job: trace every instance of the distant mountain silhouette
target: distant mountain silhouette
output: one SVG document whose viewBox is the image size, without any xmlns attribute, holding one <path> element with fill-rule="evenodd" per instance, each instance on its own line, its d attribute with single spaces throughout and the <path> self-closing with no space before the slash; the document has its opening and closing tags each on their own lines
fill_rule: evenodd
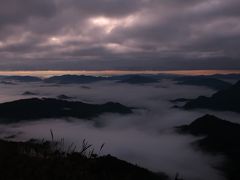
<svg viewBox="0 0 240 180">
<path fill-rule="evenodd" d="M 199 118 L 192 122 L 191 124 L 177 127 L 178 132 L 191 134 L 195 136 L 202 136 L 202 138 L 193 143 L 205 151 L 213 154 L 217 154 L 226 156 L 226 160 L 221 168 L 220 166 L 219 169 L 225 172 L 227 179 L 232 180 L 240 180 L 240 171 L 239 173 L 240 165 L 240 124 L 232 123 L 228 121 L 221 119 L 211 115 L 206 115 Z"/>
<path fill-rule="evenodd" d="M 106 78 L 104 77 L 89 76 L 81 75 L 63 75 L 61 76 L 55 76 L 48 78 L 44 79 L 44 82 L 49 83 L 67 84 L 84 84 L 91 83 L 99 81 L 106 80 Z"/>
<path fill-rule="evenodd" d="M 0 79 L 7 81 L 11 81 L 24 82 L 41 82 L 42 80 L 41 78 L 30 76 L 1 76 Z"/>
<path fill-rule="evenodd" d="M 16 85 L 16 83 L 9 81 L 2 80 L 1 82 L 0 80 L 0 84 L 11 85 Z"/>
<path fill-rule="evenodd" d="M 136 84 L 143 84 L 152 83 L 156 83 L 160 81 L 158 79 L 151 76 L 135 75 L 130 75 L 128 76 L 127 76 L 124 78 L 116 82 L 121 83 Z"/>
<path fill-rule="evenodd" d="M 107 80 L 110 81 L 116 81 L 120 83 L 140 84 L 151 83 L 159 82 L 158 81 L 158 79 L 153 76 L 147 75 L 124 75 L 105 77 L 95 76 L 77 75 L 64 75 L 60 76 L 55 76 L 48 78 L 44 79 L 44 82 L 49 83 L 68 84 L 85 84 L 90 83 Z"/>
<path fill-rule="evenodd" d="M 194 109 L 199 108 L 208 109 L 225 111 L 229 111 L 240 112 L 240 81 L 237 82 L 237 83 L 228 88 L 224 90 L 219 91 L 215 93 L 210 97 L 201 96 L 196 99 L 190 101 L 185 104 L 183 108 L 188 109 Z"/>
<path fill-rule="evenodd" d="M 176 82 L 177 80 L 177 84 L 187 85 L 202 86 L 210 88 L 216 90 L 220 90 L 225 89 L 231 86 L 231 84 L 222 80 L 210 77 L 204 76 L 182 76 L 174 79 Z"/>
<path fill-rule="evenodd" d="M 88 86 L 81 86 L 82 89 L 88 89 L 88 90 L 92 88 Z"/>
<path fill-rule="evenodd" d="M 38 93 L 35 93 L 30 91 L 26 91 L 23 93 L 21 94 L 24 95 L 28 96 L 29 94 L 29 96 L 34 95 L 38 95 Z"/>
<path fill-rule="evenodd" d="M 104 104 L 90 104 L 74 101 L 69 101 L 56 99 L 46 98 L 38 99 L 40 98 L 32 98 L 30 99 L 25 99 L 8 102 L 0 104 L 0 122 L 5 123 L 9 123 L 18 122 L 22 120 L 27 120 L 47 118 L 56 118 L 69 117 L 89 119 L 97 116 L 103 113 L 115 113 L 126 114 L 132 112 L 132 108 L 122 105 L 118 103 L 109 102 Z"/>
<path fill-rule="evenodd" d="M 56 97 L 59 99 L 66 100 L 72 99 L 74 98 L 69 96 L 62 94 Z"/>
<path fill-rule="evenodd" d="M 240 78 L 240 74 L 215 74 L 213 75 L 209 75 L 209 77 L 220 79 L 226 79 L 235 80 L 239 80 Z"/>
<path fill-rule="evenodd" d="M 182 98 L 178 98 L 176 99 L 171 100 L 169 101 L 175 103 L 180 102 L 187 102 L 192 100 L 193 99 Z"/>
</svg>

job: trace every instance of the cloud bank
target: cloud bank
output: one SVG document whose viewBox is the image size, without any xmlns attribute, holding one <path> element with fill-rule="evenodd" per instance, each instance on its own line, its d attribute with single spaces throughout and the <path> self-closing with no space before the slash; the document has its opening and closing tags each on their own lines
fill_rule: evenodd
<svg viewBox="0 0 240 180">
<path fill-rule="evenodd" d="M 0 0 L 0 61 L 1 69 L 99 69 L 233 69 L 240 68 L 239 55 L 238 49 L 240 40 L 240 15 L 239 11 L 240 5 L 239 0 L 231 0 L 227 1 L 221 0 L 187 0 L 183 1 L 175 0 L 168 1 L 164 0 L 85 0 L 28 0 L 23 2 L 16 0 Z"/>
<path fill-rule="evenodd" d="M 213 93 L 213 90 L 201 87 L 178 85 L 168 80 L 163 80 L 157 84 L 139 85 L 134 85 L 110 82 L 108 81 L 89 84 L 85 87 L 79 84 L 53 86 L 40 83 L 19 83 L 16 85 L 9 85 L 1 84 L 0 102 L 10 101 L 14 99 L 28 98 L 21 93 L 28 91 L 38 93 L 40 97 L 55 97 L 61 94 L 65 94 L 72 97 L 76 100 L 92 103 L 102 103 L 110 101 L 119 102 L 128 106 L 141 108 L 132 114 L 124 116 L 115 114 L 106 114 L 94 119 L 94 121 L 87 121 L 76 119 L 52 119 L 42 120 L 35 122 L 28 122 L 17 124 L 0 126 L 0 137 L 9 136 L 16 134 L 18 139 L 28 140 L 29 138 L 46 139 L 50 139 L 50 129 L 54 130 L 54 137 L 59 139 L 64 138 L 66 143 L 73 143 L 79 145 L 85 137 L 97 151 L 103 142 L 106 144 L 102 153 L 107 154 L 111 154 L 120 158 L 147 168 L 157 172 L 162 171 L 167 173 L 173 178 L 178 171 L 184 178 L 191 180 L 204 180 L 206 179 L 219 180 L 223 179 L 220 173 L 211 167 L 211 165 L 217 165 L 224 158 L 210 156 L 194 149 L 190 144 L 196 140 L 195 137 L 179 135 L 173 132 L 173 127 L 180 125 L 187 124 L 206 113 L 197 111 L 193 112 L 185 111 L 179 109 L 171 108 L 174 104 L 170 103 L 169 100 L 181 97 L 192 98 L 202 95 L 209 95 Z M 237 119 L 238 115 L 232 115 Z M 14 86 L 16 88 L 9 88 Z"/>
</svg>

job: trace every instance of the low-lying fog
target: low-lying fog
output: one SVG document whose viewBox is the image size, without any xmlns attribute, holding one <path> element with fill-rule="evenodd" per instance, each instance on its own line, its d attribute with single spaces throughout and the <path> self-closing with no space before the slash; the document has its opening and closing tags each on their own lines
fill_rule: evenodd
<svg viewBox="0 0 240 180">
<path fill-rule="evenodd" d="M 5 102 L 10 100 L 27 98 L 36 96 L 25 96 L 20 94 L 26 91 L 30 91 L 39 94 L 38 97 L 55 97 L 62 94 L 73 97 L 76 100 L 92 103 L 103 103 L 109 101 L 118 102 L 128 106 L 140 108 L 130 115 L 106 114 L 91 121 L 87 121 L 76 119 L 69 119 L 65 120 L 55 119 L 37 121 L 33 122 L 10 125 L 0 125 L 1 137 L 13 134 L 17 134 L 17 139 L 26 140 L 31 138 L 46 139 L 50 139 L 50 128 L 54 133 L 55 139 L 64 138 L 66 143 L 74 143 L 79 146 L 84 138 L 94 146 L 97 153 L 102 143 L 106 143 L 101 154 L 111 154 L 120 158 L 150 169 L 154 171 L 164 171 L 172 177 L 178 172 L 187 180 L 219 180 L 223 179 L 220 172 L 211 167 L 217 165 L 224 159 L 221 157 L 215 157 L 205 154 L 200 151 L 195 149 L 189 144 L 197 139 L 191 136 L 179 135 L 174 132 L 174 127 L 188 123 L 205 114 L 208 111 L 185 111 L 171 107 L 175 105 L 168 100 L 184 97 L 185 98 L 193 98 L 202 95 L 211 95 L 214 91 L 207 88 L 190 86 L 178 85 L 168 80 L 164 80 L 159 83 L 146 85 L 133 85 L 110 82 L 102 82 L 84 85 L 52 85 L 36 83 L 27 84 L 21 83 L 14 85 L 0 85 L 0 102 Z M 220 113 L 210 112 L 232 121 L 237 121 L 237 115 L 232 113 Z"/>
</svg>

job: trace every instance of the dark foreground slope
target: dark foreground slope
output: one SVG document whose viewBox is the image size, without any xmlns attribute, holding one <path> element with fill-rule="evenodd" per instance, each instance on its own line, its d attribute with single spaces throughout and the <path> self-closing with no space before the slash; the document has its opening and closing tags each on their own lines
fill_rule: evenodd
<svg viewBox="0 0 240 180">
<path fill-rule="evenodd" d="M 118 113 L 125 114 L 133 112 L 130 107 L 125 106 L 118 103 L 109 102 L 104 104 L 89 104 L 81 102 L 75 101 L 69 101 L 57 99 L 45 98 L 40 99 L 38 98 L 32 98 L 30 99 L 24 99 L 0 104 L 0 122 L 4 123 L 8 123 L 17 122 L 21 120 L 28 120 L 46 118 L 59 118 L 66 117 L 83 118 L 87 119 L 95 117 L 103 113 Z"/>
<path fill-rule="evenodd" d="M 224 90 L 219 91 L 214 94 L 210 97 L 201 96 L 196 99 L 190 101 L 185 104 L 184 107 L 186 109 L 195 109 L 199 108 L 215 110 L 228 111 L 240 112 L 240 81 L 237 82 L 237 83 L 228 88 Z"/>
<path fill-rule="evenodd" d="M 168 179 L 166 175 L 162 173 L 156 174 L 145 169 L 118 159 L 109 155 L 100 157 L 93 154 L 87 156 L 80 152 L 64 153 L 51 147 L 50 142 L 35 143 L 37 142 L 9 142 L 0 140 L 0 179 L 5 180 L 62 180 L 81 180 L 79 179 L 88 180 L 163 180 Z"/>
<path fill-rule="evenodd" d="M 224 155 L 226 159 L 223 165 L 220 169 L 225 173 L 227 179 L 232 180 L 240 180 L 240 140 L 239 142 L 240 136 L 240 124 L 233 123 L 223 120 L 211 115 L 206 115 L 197 119 L 188 125 L 181 126 L 177 128 L 180 133 L 187 133 L 191 134 L 195 136 L 201 136 L 202 138 L 194 143 L 203 150 L 207 152 L 215 154 Z"/>
</svg>

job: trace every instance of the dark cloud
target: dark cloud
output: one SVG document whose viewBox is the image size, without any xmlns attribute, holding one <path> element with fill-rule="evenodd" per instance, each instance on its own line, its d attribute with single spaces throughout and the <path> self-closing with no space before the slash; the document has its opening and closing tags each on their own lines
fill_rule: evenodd
<svg viewBox="0 0 240 180">
<path fill-rule="evenodd" d="M 239 58 L 240 54 L 238 50 L 240 39 L 240 2 L 237 0 L 231 0 L 227 1 L 221 0 L 187 0 L 183 1 L 175 0 L 170 1 L 164 0 L 90 0 L 86 1 L 80 0 L 44 0 L 40 1 L 36 0 L 27 0 L 23 2 L 16 0 L 0 0 L 0 53 L 1 59 L 0 64 L 2 68 L 19 69 L 24 69 L 38 67 L 44 69 L 66 69 L 66 67 L 72 69 L 112 69 L 116 68 L 125 69 L 210 69 L 223 69 L 227 68 L 234 69 L 240 68 Z"/>
<path fill-rule="evenodd" d="M 78 11 L 78 13 L 87 16 L 101 15 L 105 16 L 116 17 L 126 16 L 124 15 L 130 14 L 139 10 L 140 10 L 145 4 L 146 6 L 148 1 L 142 0 L 130 0 L 132 1 L 124 0 L 103 0 L 99 1 L 97 0 L 90 0 L 86 1 L 80 0 L 71 0 L 67 1 L 63 0 L 58 0 L 60 6 L 64 9 L 67 7 L 71 9 L 74 9 Z"/>
<path fill-rule="evenodd" d="M 30 18 L 48 18 L 52 16 L 56 13 L 56 9 L 55 5 L 53 1 L 43 0 L 40 1 L 36 0 L 28 0 L 24 1 L 14 0 L 1 0 L 0 3 L 0 27 L 11 24 L 14 25 L 17 23 L 21 23 L 29 19 Z"/>
</svg>

